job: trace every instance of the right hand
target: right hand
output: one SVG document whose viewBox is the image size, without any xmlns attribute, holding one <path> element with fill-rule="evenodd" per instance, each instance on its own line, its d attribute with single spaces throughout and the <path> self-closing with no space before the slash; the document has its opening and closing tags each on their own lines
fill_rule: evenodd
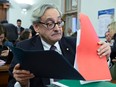
<svg viewBox="0 0 116 87">
<path fill-rule="evenodd" d="M 19 82 L 21 86 L 26 87 L 28 86 L 29 82 L 30 79 L 35 77 L 34 76 L 34 75 L 28 71 L 26 70 L 21 70 L 20 68 L 20 64 L 16 64 L 13 70 L 13 75 L 17 82 L 18 81 Z"/>
</svg>

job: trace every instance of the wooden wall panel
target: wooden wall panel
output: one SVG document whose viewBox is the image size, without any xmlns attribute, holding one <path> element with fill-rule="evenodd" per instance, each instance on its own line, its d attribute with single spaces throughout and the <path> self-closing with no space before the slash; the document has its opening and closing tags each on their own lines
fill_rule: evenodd
<svg viewBox="0 0 116 87">
<path fill-rule="evenodd" d="M 3 20 L 7 19 L 7 9 L 3 7 L 3 4 L 0 4 L 0 21 Z"/>
</svg>

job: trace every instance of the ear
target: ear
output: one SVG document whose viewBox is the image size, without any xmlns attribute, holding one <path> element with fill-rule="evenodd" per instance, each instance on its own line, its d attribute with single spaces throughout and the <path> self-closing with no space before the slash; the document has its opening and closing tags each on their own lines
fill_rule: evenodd
<svg viewBox="0 0 116 87">
<path fill-rule="evenodd" d="M 39 25 L 37 24 L 33 24 L 33 27 L 36 33 L 39 33 Z"/>
</svg>

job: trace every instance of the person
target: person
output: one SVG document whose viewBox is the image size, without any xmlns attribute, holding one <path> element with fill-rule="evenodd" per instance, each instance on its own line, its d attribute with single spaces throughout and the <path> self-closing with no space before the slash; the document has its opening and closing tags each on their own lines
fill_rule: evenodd
<svg viewBox="0 0 116 87">
<path fill-rule="evenodd" d="M 33 24 L 35 31 L 39 33 L 39 34 L 35 36 L 28 40 L 27 40 L 17 43 L 17 46 L 15 47 L 21 48 L 27 50 L 50 50 L 50 49 L 52 45 L 56 46 L 55 52 L 56 51 L 62 55 L 69 61 L 71 65 L 75 65 L 74 64 L 76 49 L 76 38 L 67 37 L 61 36 L 63 35 L 62 28 L 63 24 L 64 26 L 64 21 L 62 19 L 62 15 L 60 11 L 53 5 L 49 4 L 45 4 L 38 8 L 33 11 Z M 9 70 L 10 74 L 9 82 L 8 87 L 17 87 L 15 86 L 19 85 L 23 87 L 46 87 L 46 85 L 50 84 L 51 80 L 50 78 L 39 78 L 35 77 L 33 73 L 30 73 L 30 71 L 28 71 L 20 69 L 20 64 L 17 63 L 17 59 L 16 61 L 14 57 Z M 101 45 L 99 49 L 95 49 L 98 51 L 98 54 L 100 57 L 105 56 L 109 56 L 110 54 L 110 48 L 108 44 L 104 42 L 97 43 Z"/>
<path fill-rule="evenodd" d="M 3 60 L 6 64 L 10 64 L 11 61 L 13 57 L 13 55 L 9 48 L 7 47 L 9 46 L 13 46 L 13 44 L 7 40 L 5 35 L 6 35 L 5 29 L 4 28 L 2 24 L 0 24 L 0 60 Z"/>
<path fill-rule="evenodd" d="M 32 38 L 32 33 L 30 29 L 26 29 L 22 31 L 20 35 L 20 36 L 17 41 L 19 41 L 17 42 L 21 41 Z"/>
<path fill-rule="evenodd" d="M 111 47 L 111 55 L 110 56 L 113 60 L 116 56 L 116 22 L 112 22 L 109 26 L 109 30 L 108 28 L 109 33 L 111 36 L 112 40 L 114 40 L 113 45 Z"/>
<path fill-rule="evenodd" d="M 67 35 L 67 36 L 71 36 L 73 33 L 71 28 L 68 28 Z"/>
<path fill-rule="evenodd" d="M 13 43 L 14 44 L 18 37 L 17 27 L 13 24 L 12 23 L 8 23 L 8 22 L 9 21 L 5 20 L 1 22 L 3 25 L 5 29 L 6 33 L 6 37 L 8 40 L 9 41 Z"/>
<path fill-rule="evenodd" d="M 1 24 L 8 23 L 8 21 L 7 20 L 4 20 L 0 21 Z"/>
<path fill-rule="evenodd" d="M 29 28 L 29 30 L 30 28 L 32 32 L 32 36 L 35 36 L 36 35 L 36 31 L 34 29 L 32 24 Z"/>
<path fill-rule="evenodd" d="M 74 32 L 71 36 L 73 37 L 77 37 L 77 32 L 78 31 Z"/>
<path fill-rule="evenodd" d="M 109 32 L 110 31 L 106 31 L 105 35 L 106 41 L 104 42 L 109 43 L 110 47 L 111 46 L 113 45 L 113 41 Z"/>
<path fill-rule="evenodd" d="M 111 47 L 111 55 L 110 55 L 112 66 L 110 70 L 111 70 L 112 79 L 115 80 L 116 80 L 116 73 L 115 75 L 116 71 L 116 22 L 112 22 L 109 26 L 108 30 L 110 35 L 111 35 L 111 37 L 114 41 L 112 46 Z"/>
<path fill-rule="evenodd" d="M 21 25 L 22 24 L 22 20 L 21 19 L 17 19 L 17 30 L 19 37 L 21 33 L 24 29 Z"/>
</svg>

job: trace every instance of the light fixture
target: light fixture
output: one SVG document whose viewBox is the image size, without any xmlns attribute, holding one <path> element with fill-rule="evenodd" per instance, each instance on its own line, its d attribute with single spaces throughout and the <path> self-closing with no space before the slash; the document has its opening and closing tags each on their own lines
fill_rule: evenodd
<svg viewBox="0 0 116 87">
<path fill-rule="evenodd" d="M 34 3 L 34 1 L 32 0 L 15 0 L 16 3 L 21 4 L 26 4 L 33 5 Z"/>
<path fill-rule="evenodd" d="M 31 8 L 31 5 L 29 4 L 24 3 L 20 3 L 19 5 L 21 8 L 22 9 L 26 9 L 27 10 Z"/>
<path fill-rule="evenodd" d="M 22 9 L 22 13 L 25 14 L 26 14 L 28 9 L 30 9 L 33 4 L 34 4 L 33 0 L 15 0 L 15 2 L 19 4 L 20 8 Z"/>
</svg>

